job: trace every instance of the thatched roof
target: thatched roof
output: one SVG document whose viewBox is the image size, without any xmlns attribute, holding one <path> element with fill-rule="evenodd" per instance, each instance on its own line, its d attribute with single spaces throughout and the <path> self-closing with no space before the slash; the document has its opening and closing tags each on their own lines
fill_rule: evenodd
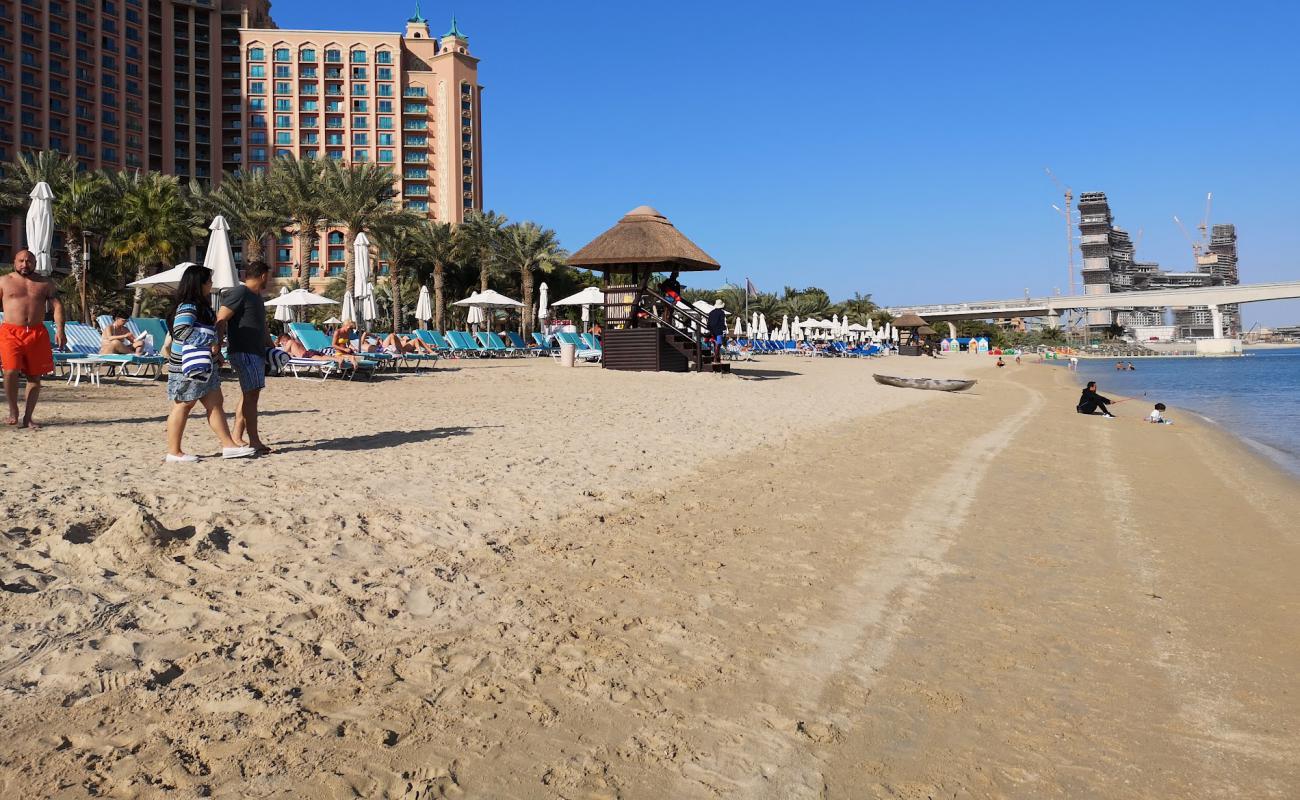
<svg viewBox="0 0 1300 800">
<path fill-rule="evenodd" d="M 640 206 L 627 214 L 614 226 L 575 253 L 567 260 L 568 264 L 601 271 L 610 271 L 617 266 L 637 264 L 649 265 L 662 270 L 698 271 L 720 270 L 720 265 L 673 226 L 669 220 L 653 208 Z"/>
<path fill-rule="evenodd" d="M 928 325 L 925 325 L 917 329 L 917 333 L 922 336 L 930 336 L 937 335 L 937 331 L 933 328 Z"/>
<path fill-rule="evenodd" d="M 895 328 L 917 328 L 927 325 L 926 321 L 922 318 L 914 313 L 908 312 L 892 320 L 890 324 Z"/>
</svg>

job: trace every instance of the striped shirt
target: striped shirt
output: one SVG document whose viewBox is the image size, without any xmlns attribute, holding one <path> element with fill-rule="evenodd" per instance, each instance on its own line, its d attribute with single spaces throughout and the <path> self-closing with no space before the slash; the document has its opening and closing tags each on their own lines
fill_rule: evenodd
<svg viewBox="0 0 1300 800">
<path fill-rule="evenodd" d="M 168 364 L 169 373 L 182 373 L 182 345 L 194 347 L 211 345 L 216 339 L 215 330 L 215 316 L 209 307 L 185 303 L 177 307 L 171 326 L 172 345 L 169 349 Z"/>
</svg>

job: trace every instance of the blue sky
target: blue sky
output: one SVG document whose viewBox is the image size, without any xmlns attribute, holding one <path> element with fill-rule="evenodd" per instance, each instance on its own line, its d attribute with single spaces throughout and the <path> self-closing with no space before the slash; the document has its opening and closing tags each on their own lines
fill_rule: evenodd
<svg viewBox="0 0 1300 800">
<path fill-rule="evenodd" d="M 488 206 L 515 219 L 531 218 L 556 229 L 567 248 L 578 248 L 637 204 L 653 204 L 724 266 L 721 275 L 690 276 L 697 286 L 751 278 L 762 290 L 818 284 L 838 299 L 860 290 L 883 303 L 951 301 L 1045 293 L 1067 286 L 1063 223 L 1051 208 L 1061 197 L 1043 170 L 1047 166 L 1076 191 L 1107 191 L 1118 224 L 1142 236 L 1138 258 L 1190 270 L 1191 251 L 1171 219 L 1177 213 L 1195 233 L 1207 190 L 1215 194 L 1212 222 L 1235 222 L 1239 232 L 1243 282 L 1300 279 L 1300 90 L 1300 5 L 1280 2 L 840 2 L 514 2 L 481 0 L 454 6 L 485 84 L 485 192 Z M 281 27 L 399 31 L 414 1 L 275 0 L 271 13 Z M 1300 322 L 1300 301 L 1247 306 L 1247 323 Z M 421 9 L 439 34 L 446 28 L 454 5 L 424 0 Z"/>
</svg>

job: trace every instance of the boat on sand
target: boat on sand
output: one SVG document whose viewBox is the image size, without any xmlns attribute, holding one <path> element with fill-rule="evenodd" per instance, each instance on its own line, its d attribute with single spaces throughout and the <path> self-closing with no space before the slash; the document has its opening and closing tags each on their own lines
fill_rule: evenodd
<svg viewBox="0 0 1300 800">
<path fill-rule="evenodd" d="M 976 384 L 977 380 L 920 378 L 910 378 L 873 374 L 873 378 L 880 384 L 904 388 L 953 392 L 969 389 Z"/>
</svg>

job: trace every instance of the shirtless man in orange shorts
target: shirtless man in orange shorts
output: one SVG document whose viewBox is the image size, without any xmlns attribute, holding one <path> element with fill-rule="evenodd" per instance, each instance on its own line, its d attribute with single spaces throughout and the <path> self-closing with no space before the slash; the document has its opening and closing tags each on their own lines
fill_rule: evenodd
<svg viewBox="0 0 1300 800">
<path fill-rule="evenodd" d="M 4 314 L 4 322 L 0 324 L 0 359 L 8 408 L 6 424 L 32 428 L 39 427 L 31 420 L 39 397 L 42 376 L 53 370 L 52 350 L 48 334 L 43 322 L 46 303 L 52 301 L 56 326 L 56 343 L 61 348 L 65 346 L 63 306 L 56 296 L 54 282 L 36 273 L 36 258 L 30 251 L 22 250 L 15 255 L 14 272 L 0 276 L 0 309 Z M 25 399 L 25 408 L 20 425 L 18 399 L 20 373 L 26 376 L 28 383 Z"/>
</svg>

